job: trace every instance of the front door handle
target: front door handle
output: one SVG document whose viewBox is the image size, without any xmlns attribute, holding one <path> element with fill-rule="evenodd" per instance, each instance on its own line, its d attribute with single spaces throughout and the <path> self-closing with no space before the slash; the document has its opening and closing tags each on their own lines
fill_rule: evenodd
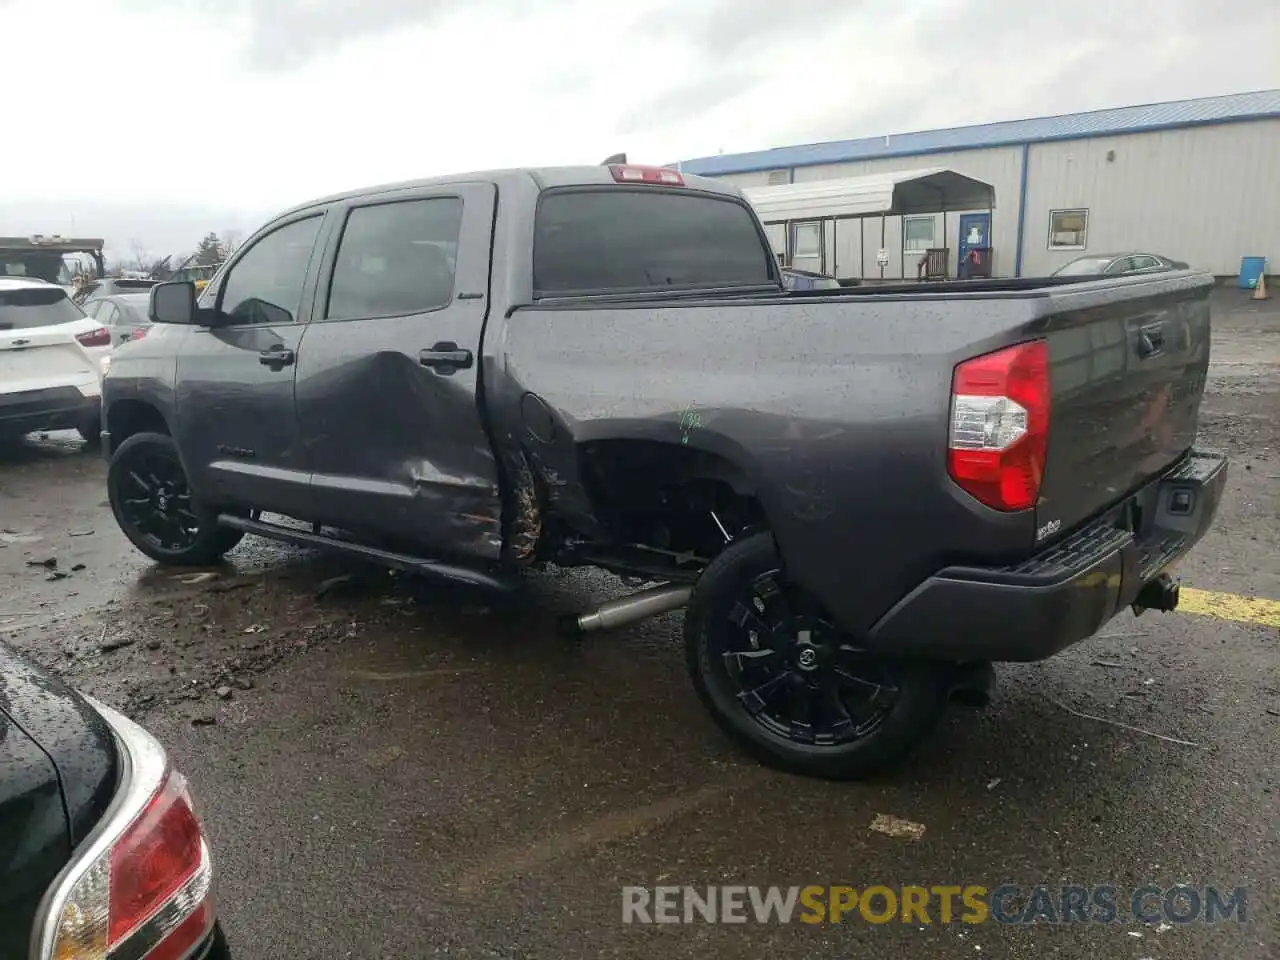
<svg viewBox="0 0 1280 960">
<path fill-rule="evenodd" d="M 261 351 L 259 355 L 259 363 L 277 371 L 284 367 L 293 365 L 295 361 L 295 352 L 290 349 L 278 347 L 277 348 Z"/>
<path fill-rule="evenodd" d="M 435 343 L 430 349 L 421 350 L 419 354 L 419 363 L 423 366 L 435 369 L 445 373 L 451 373 L 455 370 L 462 369 L 469 369 L 473 362 L 473 355 L 470 350 L 462 349 L 454 342 L 448 341 Z"/>
</svg>

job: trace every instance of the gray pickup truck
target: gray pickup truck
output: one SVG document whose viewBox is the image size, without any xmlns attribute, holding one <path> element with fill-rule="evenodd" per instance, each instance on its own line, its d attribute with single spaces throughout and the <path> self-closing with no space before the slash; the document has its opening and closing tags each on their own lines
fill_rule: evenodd
<svg viewBox="0 0 1280 960">
<path fill-rule="evenodd" d="M 151 293 L 152 332 L 118 350 L 102 391 L 110 502 L 124 533 L 146 555 L 164 564 L 210 564 L 251 533 L 502 590 L 533 564 L 592 565 L 655 586 L 570 619 L 583 632 L 683 608 L 688 666 L 698 693 L 722 729 L 768 764 L 813 775 L 858 778 L 901 758 L 927 736 L 949 700 L 984 702 L 995 661 L 1037 661 L 1093 634 L 1121 609 L 1173 609 L 1178 587 L 1166 572 L 1207 531 L 1227 477 L 1224 458 L 1193 450 L 1210 349 L 1209 276 L 1183 271 L 1134 278 L 999 280 L 787 292 L 760 223 L 736 189 L 666 169 L 620 165 L 470 174 L 356 191 L 296 207 L 257 231 L 198 295 L 190 283 L 159 284 Z"/>
</svg>

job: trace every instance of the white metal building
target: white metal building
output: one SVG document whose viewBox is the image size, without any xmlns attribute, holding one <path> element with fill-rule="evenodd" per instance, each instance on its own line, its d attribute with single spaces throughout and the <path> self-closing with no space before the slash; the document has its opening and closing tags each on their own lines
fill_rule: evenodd
<svg viewBox="0 0 1280 960">
<path fill-rule="evenodd" d="M 868 176 L 924 168 L 946 168 L 991 184 L 996 195 L 993 210 L 947 215 L 947 235 L 943 236 L 943 214 L 888 217 L 883 231 L 890 258 L 885 277 L 914 279 L 920 254 L 928 248 L 949 247 L 953 277 L 964 238 L 983 226 L 996 276 L 1043 275 L 1081 254 L 1150 250 L 1223 276 L 1237 276 L 1243 257 L 1267 257 L 1269 274 L 1280 264 L 1280 89 L 899 135 L 798 146 L 691 160 L 675 165 L 684 172 L 725 179 L 743 188 Z M 833 232 L 820 222 L 794 222 L 772 240 L 779 249 L 839 277 L 879 277 L 880 226 L 878 220 Z"/>
</svg>

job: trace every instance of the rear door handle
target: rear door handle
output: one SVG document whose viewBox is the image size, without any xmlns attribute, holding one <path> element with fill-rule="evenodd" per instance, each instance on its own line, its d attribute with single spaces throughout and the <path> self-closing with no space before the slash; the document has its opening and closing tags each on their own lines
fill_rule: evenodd
<svg viewBox="0 0 1280 960">
<path fill-rule="evenodd" d="M 472 351 L 459 348 L 456 343 L 449 341 L 436 343 L 429 349 L 421 350 L 419 354 L 419 363 L 423 366 L 449 373 L 459 369 L 469 369 L 474 361 Z"/>
<path fill-rule="evenodd" d="M 279 370 L 286 366 L 292 366 L 295 361 L 295 351 L 285 348 L 278 348 L 261 351 L 259 355 L 259 362 L 275 370 Z"/>
</svg>

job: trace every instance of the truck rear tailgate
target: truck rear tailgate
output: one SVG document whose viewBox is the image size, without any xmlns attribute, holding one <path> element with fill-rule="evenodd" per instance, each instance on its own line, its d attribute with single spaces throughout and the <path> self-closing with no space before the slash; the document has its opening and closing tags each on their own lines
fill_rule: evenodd
<svg viewBox="0 0 1280 960">
<path fill-rule="evenodd" d="M 1101 284 L 1085 283 L 1054 297 L 1067 312 L 1060 326 L 1049 320 L 1047 335 L 1052 396 L 1047 456 L 1036 516 L 1037 544 L 1045 543 L 1099 513 L 1168 468 L 1191 448 L 1197 433 L 1198 411 L 1205 385 L 1210 349 L 1209 286 L 1199 283 L 1173 293 L 1164 285 L 1159 295 L 1137 296 L 1089 305 Z M 1146 281 L 1135 280 L 1135 295 Z M 1105 282 L 1114 292 L 1115 280 Z"/>
</svg>

